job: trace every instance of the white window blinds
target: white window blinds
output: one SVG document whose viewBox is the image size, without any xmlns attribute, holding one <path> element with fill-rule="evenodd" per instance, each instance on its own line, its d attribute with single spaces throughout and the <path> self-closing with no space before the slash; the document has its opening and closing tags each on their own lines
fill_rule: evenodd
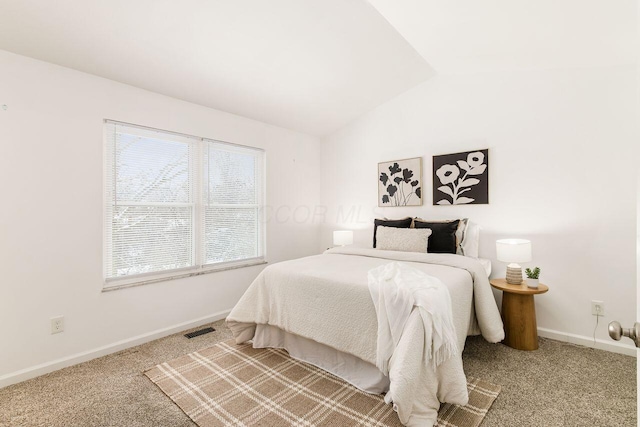
<svg viewBox="0 0 640 427">
<path fill-rule="evenodd" d="M 262 173 L 262 156 L 260 152 L 242 147 L 232 146 L 213 141 L 206 141 L 206 150 L 204 158 L 204 223 L 205 237 L 203 250 L 206 264 L 255 258 L 260 257 L 261 237 L 259 230 L 259 214 L 262 195 L 261 179 Z"/>
<path fill-rule="evenodd" d="M 125 279 L 133 282 L 148 280 L 149 276 L 170 276 L 179 271 L 193 272 L 245 261 L 261 261 L 264 256 L 261 213 L 263 205 L 263 174 L 264 154 L 262 150 L 110 121 L 105 121 L 106 210 L 105 215 L 105 276 L 107 284 Z"/>
</svg>

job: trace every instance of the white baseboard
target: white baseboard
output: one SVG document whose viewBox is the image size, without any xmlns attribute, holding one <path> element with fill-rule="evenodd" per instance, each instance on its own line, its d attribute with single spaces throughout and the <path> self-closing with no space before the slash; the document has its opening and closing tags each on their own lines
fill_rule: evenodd
<svg viewBox="0 0 640 427">
<path fill-rule="evenodd" d="M 225 318 L 231 310 L 227 310 L 147 333 L 108 345 L 52 361 L 0 376 L 0 388 L 24 381 L 70 366 L 136 346 L 176 333 Z M 613 341 L 597 339 L 595 345 L 592 338 L 584 336 L 562 332 L 544 328 L 538 328 L 539 336 L 579 345 L 627 355 L 636 357 L 637 353 L 634 346 Z"/>
<path fill-rule="evenodd" d="M 567 333 L 544 328 L 538 328 L 538 334 L 539 336 L 570 343 L 612 352 L 637 357 L 637 350 L 632 344 L 626 344 L 611 340 L 606 340 L 596 339 L 594 345 L 594 339 L 590 337 Z M 622 338 L 626 340 L 628 338 Z"/>
<path fill-rule="evenodd" d="M 231 310 L 227 310 L 206 316 L 161 329 L 120 341 L 104 346 L 48 362 L 0 376 L 0 388 L 1 388 L 27 380 L 70 366 L 74 365 L 139 345 L 176 333 L 205 324 L 213 322 L 225 318 Z"/>
</svg>

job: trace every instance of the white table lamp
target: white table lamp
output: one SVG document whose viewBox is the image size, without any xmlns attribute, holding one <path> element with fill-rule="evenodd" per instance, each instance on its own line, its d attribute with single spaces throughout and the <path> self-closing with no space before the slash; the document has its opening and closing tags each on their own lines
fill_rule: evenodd
<svg viewBox="0 0 640 427">
<path fill-rule="evenodd" d="M 353 231 L 349 230 L 343 230 L 339 231 L 333 231 L 333 246 L 342 246 L 349 245 L 353 244 Z"/>
<path fill-rule="evenodd" d="M 504 262 L 508 262 L 506 280 L 508 284 L 522 284 L 522 268 L 518 263 L 531 261 L 532 253 L 530 240 L 520 239 L 502 239 L 496 241 L 497 260 Z"/>
</svg>

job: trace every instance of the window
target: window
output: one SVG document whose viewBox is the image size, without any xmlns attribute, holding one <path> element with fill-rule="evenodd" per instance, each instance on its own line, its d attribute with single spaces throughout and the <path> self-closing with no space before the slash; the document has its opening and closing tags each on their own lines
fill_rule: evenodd
<svg viewBox="0 0 640 427">
<path fill-rule="evenodd" d="M 264 246 L 262 213 L 264 202 L 263 180 L 264 152 L 258 149 L 106 120 L 105 129 L 106 212 L 105 217 L 105 287 L 164 279 L 168 277 L 196 274 L 209 271 L 264 262 Z"/>
</svg>

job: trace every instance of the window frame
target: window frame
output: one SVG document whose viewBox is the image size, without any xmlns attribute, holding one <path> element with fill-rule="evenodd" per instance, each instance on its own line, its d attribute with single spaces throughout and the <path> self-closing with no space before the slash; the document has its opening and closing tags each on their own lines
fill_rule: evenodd
<svg viewBox="0 0 640 427">
<path fill-rule="evenodd" d="M 215 272 L 266 264 L 266 224 L 265 217 L 266 195 L 266 150 L 256 147 L 232 143 L 216 139 L 197 136 L 114 120 L 103 119 L 103 277 L 103 292 L 164 281 L 189 277 Z M 111 227 L 114 207 L 118 205 L 113 203 L 115 182 L 115 144 L 109 140 L 109 127 L 118 125 L 145 131 L 157 132 L 188 140 L 194 147 L 193 153 L 190 157 L 189 172 L 192 176 L 193 185 L 190 189 L 191 203 L 177 203 L 176 205 L 192 206 L 192 234 L 191 238 L 193 266 L 114 277 L 109 277 L 108 273 L 112 265 L 112 248 L 113 231 Z M 206 264 L 206 250 L 204 244 L 205 232 L 205 214 L 204 185 L 205 175 L 204 158 L 207 147 L 211 143 L 226 146 L 235 151 L 250 151 L 255 153 L 259 168 L 256 172 L 259 182 L 255 204 L 250 205 L 257 208 L 257 257 Z M 173 205 L 173 203 L 155 202 L 144 203 L 140 206 Z M 237 204 L 230 207 L 238 208 L 249 205 Z M 134 205 L 138 202 L 126 202 L 119 204 Z"/>
</svg>

